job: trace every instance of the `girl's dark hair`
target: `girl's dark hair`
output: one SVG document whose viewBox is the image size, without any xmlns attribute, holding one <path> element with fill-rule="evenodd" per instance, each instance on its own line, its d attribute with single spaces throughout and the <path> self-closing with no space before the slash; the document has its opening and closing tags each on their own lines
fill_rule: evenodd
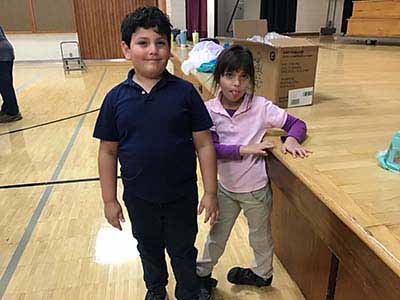
<svg viewBox="0 0 400 300">
<path fill-rule="evenodd" d="M 167 15 L 164 14 L 159 8 L 155 7 L 140 7 L 133 12 L 127 15 L 122 22 L 121 27 L 122 41 L 124 41 L 129 48 L 131 39 L 133 33 L 140 27 L 145 29 L 154 28 L 156 32 L 162 35 L 166 36 L 169 46 L 170 44 L 170 40 L 171 30 L 172 26 Z"/>
<path fill-rule="evenodd" d="M 233 44 L 227 48 L 222 51 L 218 56 L 216 66 L 213 73 L 213 78 L 214 92 L 220 82 L 221 77 L 226 73 L 235 71 L 242 70 L 249 76 L 250 86 L 250 90 L 252 95 L 254 94 L 255 82 L 255 71 L 252 52 L 248 48 L 238 44 Z"/>
</svg>

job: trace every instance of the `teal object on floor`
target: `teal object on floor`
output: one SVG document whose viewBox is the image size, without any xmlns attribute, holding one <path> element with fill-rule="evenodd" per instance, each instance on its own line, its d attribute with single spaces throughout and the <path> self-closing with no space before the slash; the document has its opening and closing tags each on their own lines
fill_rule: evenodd
<svg viewBox="0 0 400 300">
<path fill-rule="evenodd" d="M 386 151 L 379 153 L 377 157 L 382 168 L 389 170 L 393 172 L 398 173 L 400 174 L 400 131 L 397 131 L 394 135 L 391 142 L 389 149 Z"/>
</svg>

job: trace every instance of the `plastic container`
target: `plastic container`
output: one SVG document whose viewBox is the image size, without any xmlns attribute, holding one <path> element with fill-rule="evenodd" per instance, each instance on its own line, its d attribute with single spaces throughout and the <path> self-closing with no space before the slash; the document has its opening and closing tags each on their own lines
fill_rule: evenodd
<svg viewBox="0 0 400 300">
<path fill-rule="evenodd" d="M 192 37 L 193 45 L 196 45 L 199 41 L 199 33 L 195 31 L 192 33 Z"/>
<path fill-rule="evenodd" d="M 184 31 L 183 29 L 179 35 L 180 43 L 181 47 L 186 47 L 187 41 L 187 31 L 185 28 Z"/>
</svg>

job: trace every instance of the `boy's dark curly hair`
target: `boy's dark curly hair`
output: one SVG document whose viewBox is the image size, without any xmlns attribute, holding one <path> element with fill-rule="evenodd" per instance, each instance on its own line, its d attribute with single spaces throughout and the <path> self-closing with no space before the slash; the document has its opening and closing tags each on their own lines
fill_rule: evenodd
<svg viewBox="0 0 400 300">
<path fill-rule="evenodd" d="M 159 8 L 155 7 L 140 7 L 133 12 L 128 14 L 124 19 L 121 24 L 121 29 L 122 39 L 129 48 L 130 44 L 132 35 L 140 26 L 145 29 L 154 28 L 156 32 L 165 36 L 170 46 L 170 40 L 171 30 L 172 26 L 167 15 L 162 12 Z"/>
</svg>

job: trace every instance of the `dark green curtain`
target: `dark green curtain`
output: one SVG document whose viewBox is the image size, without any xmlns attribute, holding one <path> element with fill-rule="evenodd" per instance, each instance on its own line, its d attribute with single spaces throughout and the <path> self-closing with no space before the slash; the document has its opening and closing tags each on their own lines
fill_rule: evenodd
<svg viewBox="0 0 400 300">
<path fill-rule="evenodd" d="M 295 32 L 296 28 L 297 0 L 262 0 L 261 2 L 260 19 L 267 19 L 268 23 L 268 31 L 271 32 L 285 33 L 290 32 Z"/>
</svg>

